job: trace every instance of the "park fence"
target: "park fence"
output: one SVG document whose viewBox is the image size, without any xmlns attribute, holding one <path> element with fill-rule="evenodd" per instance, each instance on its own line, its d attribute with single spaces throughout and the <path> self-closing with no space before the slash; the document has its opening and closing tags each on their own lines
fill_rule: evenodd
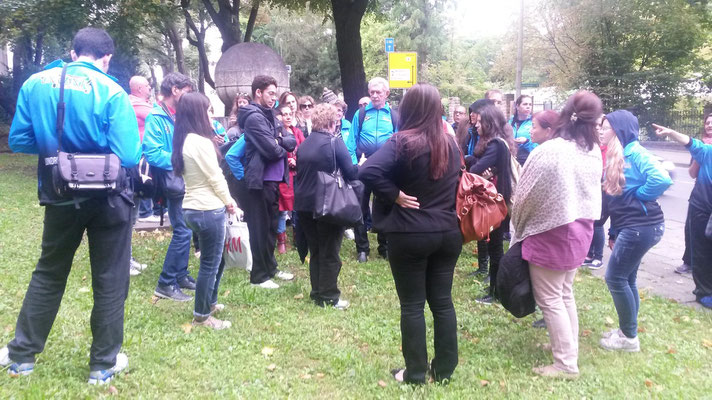
<svg viewBox="0 0 712 400">
<path fill-rule="evenodd" d="M 703 125 L 704 110 L 701 108 L 682 111 L 677 111 L 673 110 L 653 112 L 648 115 L 642 116 L 638 116 L 641 120 L 641 128 L 643 136 L 650 140 L 657 140 L 651 125 L 653 123 L 667 127 L 690 136 L 700 138 L 702 133 Z"/>
</svg>

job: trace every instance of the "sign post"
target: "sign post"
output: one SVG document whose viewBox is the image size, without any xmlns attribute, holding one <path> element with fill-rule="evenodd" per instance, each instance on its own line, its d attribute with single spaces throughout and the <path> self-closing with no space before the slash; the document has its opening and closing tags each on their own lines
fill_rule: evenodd
<svg viewBox="0 0 712 400">
<path fill-rule="evenodd" d="M 396 49 L 393 48 L 395 47 L 394 42 L 394 38 L 385 38 L 385 52 L 388 53 L 392 52 Z"/>
<path fill-rule="evenodd" d="M 391 89 L 397 88 L 408 89 L 417 83 L 417 53 L 413 52 L 388 52 L 388 76 L 389 84 Z"/>
</svg>

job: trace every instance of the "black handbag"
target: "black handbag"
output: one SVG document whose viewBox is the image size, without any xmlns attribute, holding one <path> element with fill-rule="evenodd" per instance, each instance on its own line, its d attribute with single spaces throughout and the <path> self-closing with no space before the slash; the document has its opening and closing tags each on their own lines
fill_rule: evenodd
<svg viewBox="0 0 712 400">
<path fill-rule="evenodd" d="M 139 198 L 148 199 L 154 198 L 155 190 L 155 183 L 151 174 L 149 165 L 144 157 L 141 157 L 139 164 L 135 169 L 131 170 L 134 192 Z"/>
<path fill-rule="evenodd" d="M 183 178 L 174 174 L 172 170 L 166 170 L 153 166 L 150 168 L 154 183 L 156 192 L 154 198 L 162 197 L 166 199 L 176 199 L 184 196 L 185 192 L 185 186 Z"/>
<path fill-rule="evenodd" d="M 510 247 L 500 260 L 499 268 L 497 272 L 496 287 L 496 295 L 500 299 L 502 306 L 517 318 L 521 318 L 535 312 L 536 303 L 534 298 L 529 269 L 529 263 L 522 259 L 521 242 L 517 242 L 514 246 Z"/>
<path fill-rule="evenodd" d="M 331 172 L 317 171 L 317 186 L 315 192 L 315 204 L 314 219 L 342 226 L 355 226 L 361 222 L 362 218 L 360 199 L 363 186 L 361 182 L 357 180 L 351 181 L 346 181 L 343 177 L 336 161 L 334 142 L 336 138 L 332 137 L 330 142 L 334 161 L 334 170 Z"/>
<path fill-rule="evenodd" d="M 65 113 L 64 88 L 67 66 L 66 64 L 62 70 L 60 81 L 59 101 L 57 105 L 57 119 L 56 128 L 58 144 L 56 162 L 51 166 L 53 191 L 60 197 L 70 199 L 77 197 L 104 197 L 119 193 L 126 188 L 126 172 L 121 166 L 118 156 L 112 153 L 101 154 L 69 153 L 62 151 L 62 138 Z"/>
</svg>

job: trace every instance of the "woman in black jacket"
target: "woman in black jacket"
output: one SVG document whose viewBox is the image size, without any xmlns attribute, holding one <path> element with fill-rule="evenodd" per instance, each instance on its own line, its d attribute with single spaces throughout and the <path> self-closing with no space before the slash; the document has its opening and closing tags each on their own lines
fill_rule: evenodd
<svg viewBox="0 0 712 400">
<path fill-rule="evenodd" d="M 460 153 L 454 139 L 444 132 L 440 112 L 440 95 L 435 87 L 425 84 L 418 84 L 408 91 L 401 102 L 399 132 L 395 134 L 361 167 L 359 178 L 375 192 L 377 198 L 374 202 L 374 227 L 386 234 L 389 245 L 388 257 L 401 306 L 402 349 L 405 361 L 405 369 L 392 370 L 395 380 L 413 383 L 425 383 L 428 364 L 424 312 L 426 299 L 433 314 L 435 355 L 429 368 L 435 381 L 449 380 L 458 362 L 457 345 L 457 322 L 451 295 L 454 268 L 462 248 L 462 239 L 455 210 L 456 195 L 460 165 Z"/>
<path fill-rule="evenodd" d="M 343 141 L 335 137 L 337 123 L 339 122 L 336 107 L 329 104 L 318 104 L 311 114 L 312 132 L 297 149 L 294 210 L 298 213 L 298 221 L 306 236 L 310 254 L 309 268 L 312 288 L 310 296 L 318 306 L 331 305 L 338 309 L 346 309 L 350 302 L 340 298 L 340 292 L 337 286 L 337 280 L 342 265 L 339 253 L 345 227 L 314 219 L 315 203 L 314 194 L 316 190 L 319 171 L 332 172 L 338 167 L 341 171 L 343 177 L 348 181 L 356 179 L 358 167 L 352 164 L 350 155 Z"/>
<path fill-rule="evenodd" d="M 476 128 L 480 136 L 474 151 L 474 156 L 476 160 L 469 169 L 471 172 L 493 180 L 498 191 L 504 198 L 507 204 L 511 204 L 512 191 L 511 186 L 511 149 L 515 148 L 511 132 L 507 127 L 505 118 L 501 111 L 494 105 L 487 105 L 479 110 Z M 495 289 L 496 285 L 496 277 L 500 261 L 503 255 L 503 234 L 509 227 L 509 218 L 506 218 L 499 227 L 490 233 L 490 238 L 487 243 L 490 260 L 490 285 L 488 294 L 477 299 L 478 303 L 491 304 L 496 297 Z"/>
</svg>

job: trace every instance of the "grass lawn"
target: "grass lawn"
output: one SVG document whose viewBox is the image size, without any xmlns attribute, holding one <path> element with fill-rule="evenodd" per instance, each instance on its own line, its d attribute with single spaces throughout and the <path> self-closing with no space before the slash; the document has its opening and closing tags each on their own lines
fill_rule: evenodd
<svg viewBox="0 0 712 400">
<path fill-rule="evenodd" d="M 545 330 L 531 328 L 534 316 L 516 320 L 500 306 L 484 306 L 473 301 L 483 290 L 481 283 L 466 276 L 477 264 L 472 245 L 466 246 L 457 266 L 453 292 L 458 321 L 460 363 L 449 385 L 406 386 L 395 383 L 388 370 L 404 365 L 400 349 L 399 306 L 388 264 L 378 257 L 364 265 L 354 262 L 354 243 L 345 239 L 342 251 L 344 263 L 339 282 L 344 297 L 353 304 L 346 312 L 316 307 L 307 299 L 310 288 L 307 268 L 299 263 L 295 250 L 278 257 L 281 268 L 293 272 L 297 278 L 276 291 L 252 289 L 246 271 L 228 270 L 222 280 L 220 301 L 228 306 L 221 317 L 233 322 L 231 330 L 217 332 L 190 328 L 193 302 L 179 304 L 164 300 L 153 304 L 151 298 L 171 235 L 165 233 L 134 234 L 134 256 L 150 266 L 141 276 L 133 277 L 126 307 L 124 350 L 129 356 L 130 368 L 108 386 L 93 387 L 86 384 L 90 341 L 89 317 L 92 304 L 91 277 L 86 242 L 78 250 L 62 305 L 44 353 L 40 354 L 32 376 L 14 379 L 0 373 L 0 398 L 98 398 L 116 396 L 124 398 L 292 398 L 301 399 L 440 398 L 461 399 L 484 398 L 712 398 L 712 313 L 700 311 L 642 293 L 640 320 L 641 353 L 633 354 L 608 353 L 597 346 L 601 333 L 617 324 L 616 312 L 604 282 L 582 270 L 575 281 L 581 331 L 579 366 L 582 374 L 577 381 L 554 381 L 534 376 L 532 366 L 552 363 L 551 354 L 540 347 L 549 340 Z M 1 154 L 0 163 L 0 347 L 11 340 L 22 300 L 40 251 L 43 211 L 36 199 L 35 157 Z M 428 310 L 428 338 L 432 342 L 432 321 Z M 198 260 L 190 258 L 191 272 L 197 273 Z"/>
</svg>

